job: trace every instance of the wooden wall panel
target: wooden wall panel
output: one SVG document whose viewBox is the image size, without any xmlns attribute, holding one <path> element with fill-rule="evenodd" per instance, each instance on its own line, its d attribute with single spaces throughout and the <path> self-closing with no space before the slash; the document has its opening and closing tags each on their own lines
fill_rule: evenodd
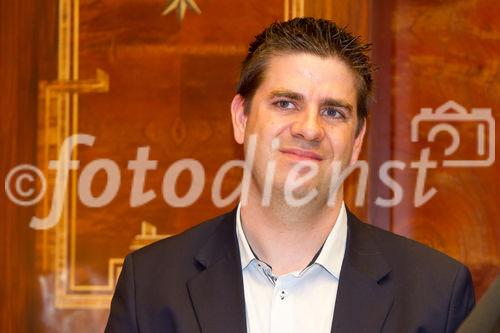
<svg viewBox="0 0 500 333">
<path fill-rule="evenodd" d="M 492 116 L 498 120 L 500 113 L 499 82 L 500 27 L 494 13 L 499 13 L 500 7 L 497 1 L 476 1 L 472 0 L 456 2 L 410 1 L 395 1 L 392 22 L 394 39 L 393 56 L 394 71 L 392 96 L 393 100 L 393 157 L 406 163 L 419 159 L 421 149 L 431 147 L 431 160 L 441 161 L 447 158 L 442 152 L 451 142 L 450 135 L 443 133 L 438 135 L 435 144 L 426 142 L 425 137 L 431 126 L 421 128 L 420 142 L 414 144 L 410 140 L 410 123 L 423 107 L 436 108 L 449 100 L 454 100 L 468 110 L 479 107 L 492 109 Z M 438 192 L 429 202 L 418 208 L 413 204 L 413 192 L 417 175 L 414 168 L 394 172 L 396 179 L 406 191 L 402 203 L 392 210 L 393 230 L 398 233 L 419 240 L 443 251 L 468 265 L 472 270 L 477 296 L 481 295 L 500 270 L 500 233 L 498 195 L 498 186 L 500 182 L 500 170 L 497 162 L 488 167 L 443 167 L 441 162 L 436 169 L 428 170 L 426 190 L 434 186 Z M 482 159 L 476 152 L 477 140 L 476 129 L 480 121 L 471 120 L 467 122 L 449 122 L 459 131 L 461 138 L 460 148 L 453 158 Z M 497 148 L 500 142 L 497 128 L 495 141 Z"/>
<path fill-rule="evenodd" d="M 37 52 L 37 23 L 41 21 L 36 1 L 26 0 L 24 1 L 0 1 L 0 117 L 0 175 L 3 180 L 12 168 L 21 164 L 36 164 L 36 104 L 38 75 Z M 36 310 L 32 305 L 37 301 L 34 295 L 35 286 L 33 282 L 35 275 L 34 259 L 35 255 L 35 232 L 29 228 L 27 223 L 34 212 L 34 208 L 18 206 L 8 199 L 2 185 L 0 196 L 0 264 L 1 279 L 0 284 L 0 332 L 24 332 L 33 330 L 33 323 L 25 318 L 32 318 Z"/>
</svg>

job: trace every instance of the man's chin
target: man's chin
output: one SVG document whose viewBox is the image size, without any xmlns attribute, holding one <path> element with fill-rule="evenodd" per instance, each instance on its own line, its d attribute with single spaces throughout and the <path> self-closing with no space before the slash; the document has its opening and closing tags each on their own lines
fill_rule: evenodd
<svg viewBox="0 0 500 333">
<path fill-rule="evenodd" d="M 285 182 L 280 188 L 278 192 L 279 192 L 280 200 L 285 202 L 294 207 L 298 207 L 305 206 L 309 203 L 317 200 L 318 192 L 318 184 L 312 180 L 299 186 L 295 185 L 291 186 Z"/>
</svg>

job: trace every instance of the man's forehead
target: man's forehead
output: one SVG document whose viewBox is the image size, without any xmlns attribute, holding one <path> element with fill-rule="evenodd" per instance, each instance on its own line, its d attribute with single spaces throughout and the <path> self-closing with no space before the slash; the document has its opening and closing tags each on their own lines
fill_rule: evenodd
<svg viewBox="0 0 500 333">
<path fill-rule="evenodd" d="M 338 98 L 340 94 L 345 98 L 349 98 L 356 95 L 356 76 L 350 68 L 346 65 L 344 61 L 334 56 L 322 57 L 315 55 L 304 53 L 293 53 L 291 54 L 281 54 L 271 56 L 263 73 L 261 84 L 259 88 L 263 88 L 268 95 L 272 91 L 287 91 L 307 96 L 311 92 L 322 95 L 317 97 L 322 99 L 329 98 Z"/>
</svg>

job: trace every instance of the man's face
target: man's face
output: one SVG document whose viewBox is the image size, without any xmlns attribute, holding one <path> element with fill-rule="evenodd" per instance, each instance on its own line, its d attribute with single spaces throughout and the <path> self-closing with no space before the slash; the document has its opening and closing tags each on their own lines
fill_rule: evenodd
<svg viewBox="0 0 500 333">
<path fill-rule="evenodd" d="M 236 141 L 247 148 L 250 135 L 256 134 L 257 142 L 251 179 L 261 192 L 264 187 L 266 168 L 270 161 L 275 161 L 276 165 L 273 188 L 282 190 L 288 175 L 293 166 L 302 161 L 318 165 L 318 174 L 305 184 L 303 189 L 308 191 L 313 188 L 317 189 L 320 195 L 327 195 L 330 184 L 333 163 L 341 163 L 342 169 L 356 162 L 360 150 L 365 128 L 356 136 L 357 119 L 356 76 L 344 62 L 335 57 L 321 58 L 317 56 L 301 53 L 271 56 L 261 84 L 257 89 L 251 103 L 251 108 L 248 114 L 244 113 L 243 99 L 238 94 L 234 99 L 232 105 L 233 127 Z M 271 145 L 277 138 L 279 142 L 279 147 Z"/>
</svg>

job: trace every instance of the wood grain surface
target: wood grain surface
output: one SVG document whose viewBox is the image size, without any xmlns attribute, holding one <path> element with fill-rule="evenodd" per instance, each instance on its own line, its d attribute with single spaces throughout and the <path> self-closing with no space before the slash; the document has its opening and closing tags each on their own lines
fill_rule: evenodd
<svg viewBox="0 0 500 333">
<path fill-rule="evenodd" d="M 436 108 L 451 99 L 467 108 L 491 108 L 493 115 L 497 120 L 500 114 L 499 82 L 500 26 L 493 13 L 500 11 L 498 1 L 460 1 L 462 2 L 396 1 L 392 18 L 394 70 L 392 96 L 393 100 L 392 127 L 393 158 L 407 163 L 419 159 L 421 149 L 431 147 L 431 159 L 439 161 L 445 159 L 443 151 L 452 142 L 448 134 L 439 134 L 434 143 L 430 144 L 424 140 L 417 143 L 410 143 L 410 121 L 424 107 Z M 498 202 L 498 188 L 500 181 L 498 162 L 488 167 L 469 167 L 455 168 L 439 166 L 428 171 L 426 190 L 434 186 L 438 192 L 429 202 L 418 208 L 414 207 L 412 191 L 415 187 L 416 171 L 412 169 L 394 172 L 395 178 L 408 192 L 401 203 L 392 210 L 393 231 L 428 244 L 467 264 L 471 269 L 478 299 L 500 271 L 500 212 Z M 451 123 L 460 133 L 461 146 L 453 158 L 479 159 L 476 149 L 478 121 Z M 431 127 L 422 127 L 421 139 Z M 500 142 L 497 128 L 495 141 L 497 148 Z"/>
</svg>

